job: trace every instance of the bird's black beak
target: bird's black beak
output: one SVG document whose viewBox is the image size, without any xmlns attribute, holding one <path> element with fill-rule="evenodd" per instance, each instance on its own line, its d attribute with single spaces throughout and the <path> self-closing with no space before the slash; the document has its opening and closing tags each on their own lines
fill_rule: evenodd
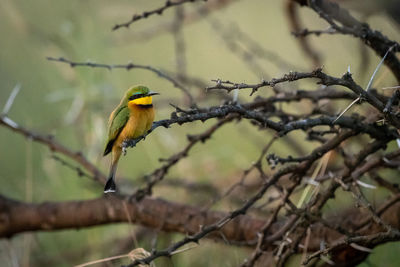
<svg viewBox="0 0 400 267">
<path fill-rule="evenodd" d="M 147 95 L 147 96 L 160 95 L 159 93 L 152 91 L 150 91 Z"/>
</svg>

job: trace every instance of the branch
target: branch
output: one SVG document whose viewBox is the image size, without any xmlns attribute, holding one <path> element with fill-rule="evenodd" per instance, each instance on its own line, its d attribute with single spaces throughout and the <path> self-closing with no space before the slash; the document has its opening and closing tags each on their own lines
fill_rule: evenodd
<svg viewBox="0 0 400 267">
<path fill-rule="evenodd" d="M 178 163 L 180 160 L 188 156 L 188 154 L 193 147 L 199 142 L 203 143 L 210 139 L 212 135 L 216 131 L 221 127 L 235 118 L 235 116 L 229 116 L 224 119 L 220 120 L 215 124 L 211 127 L 202 133 L 197 135 L 186 135 L 189 142 L 184 149 L 168 158 L 159 160 L 165 162 L 162 166 L 156 169 L 151 173 L 144 177 L 148 179 L 147 184 L 144 188 L 139 189 L 135 192 L 134 196 L 137 201 L 141 200 L 144 196 L 152 194 L 152 188 L 165 177 L 171 167 Z"/>
<path fill-rule="evenodd" d="M 60 62 L 62 63 L 69 64 L 71 68 L 78 67 L 104 68 L 109 70 L 116 69 L 125 69 L 128 71 L 132 69 L 142 69 L 150 71 L 154 73 L 160 77 L 169 81 L 175 87 L 179 89 L 186 95 L 190 102 L 190 106 L 195 106 L 195 103 L 193 97 L 190 93 L 188 89 L 181 84 L 176 80 L 164 72 L 151 66 L 131 63 L 125 64 L 108 64 L 88 62 L 77 62 L 71 61 L 62 57 L 57 58 L 51 57 L 46 57 L 47 60 L 52 61 Z"/>
<path fill-rule="evenodd" d="M 273 87 L 277 84 L 285 82 L 290 82 L 310 78 L 315 78 L 319 79 L 319 84 L 323 84 L 327 86 L 338 85 L 345 87 L 351 90 L 363 100 L 365 100 L 379 111 L 384 114 L 385 106 L 376 96 L 365 90 L 352 79 L 351 73 L 347 72 L 340 78 L 335 77 L 325 74 L 320 68 L 310 72 L 291 72 L 278 79 L 273 79 L 269 81 L 263 81 L 257 84 L 234 83 L 230 81 L 212 80 L 216 82 L 216 86 L 211 86 L 207 88 L 208 90 L 217 89 L 221 89 L 226 90 L 229 92 L 235 89 L 252 89 L 252 94 L 260 88 L 269 86 Z M 394 115 L 390 113 L 386 113 L 388 119 L 396 128 L 400 129 L 400 120 Z"/>
<path fill-rule="evenodd" d="M 174 2 L 175 1 L 167 0 L 164 5 L 160 7 L 150 11 L 146 11 L 141 14 L 136 14 L 132 16 L 131 20 L 128 21 L 124 23 L 118 24 L 117 24 L 111 29 L 114 31 L 122 27 L 129 28 L 130 25 L 136 21 L 147 18 L 150 16 L 157 14 L 160 15 L 167 9 L 171 7 L 181 5 L 185 3 L 198 1 L 196 0 L 182 0 Z M 202 1 L 206 1 L 208 0 L 204 0 Z"/>
<path fill-rule="evenodd" d="M 131 219 L 133 223 L 168 232 L 179 232 L 185 234 L 191 234 L 196 233 L 201 225 L 208 225 L 214 223 L 227 214 L 223 212 L 212 211 L 204 212 L 199 208 L 192 206 L 169 202 L 161 199 L 145 198 L 138 202 L 122 196 L 105 196 L 90 200 L 55 202 L 46 202 L 39 204 L 24 203 L 19 201 L 10 199 L 0 195 L 0 237 L 10 238 L 16 234 L 28 231 L 51 231 L 65 229 L 76 229 L 105 224 L 127 222 Z M 230 241 L 249 245 L 256 237 L 257 230 L 262 226 L 263 220 L 257 219 L 247 215 L 243 215 L 225 225 L 221 232 Z M 222 238 L 217 233 L 209 237 Z M 129 213 L 129 217 L 124 207 L 124 202 Z"/>
<path fill-rule="evenodd" d="M 20 232 L 44 230 L 48 231 L 72 228 L 79 228 L 110 223 L 131 221 L 138 224 L 164 231 L 173 231 L 191 235 L 197 233 L 196 235 L 187 237 L 181 242 L 175 243 L 172 248 L 207 237 L 228 240 L 229 242 L 250 245 L 254 245 L 258 231 L 265 225 L 267 221 L 256 219 L 247 215 L 242 215 L 256 200 L 260 198 L 269 186 L 276 183 L 277 179 L 286 173 L 291 172 L 301 175 L 302 170 L 309 169 L 311 162 L 281 170 L 264 185 L 261 191 L 252 198 L 241 208 L 230 213 L 207 211 L 191 206 L 172 203 L 158 199 L 144 198 L 141 202 L 137 202 L 132 198 L 125 198 L 121 196 L 109 196 L 90 200 L 55 203 L 29 204 L 13 200 L 0 196 L 0 237 L 10 237 Z M 343 237 L 335 231 L 317 222 L 313 227 L 313 237 L 309 251 L 319 250 L 319 244 L 322 239 L 330 243 Z M 325 144 L 323 149 L 319 148 L 313 152 L 313 160 L 319 159 L 321 153 L 325 153 L 337 145 L 346 138 L 351 136 L 351 133 L 344 133 L 341 138 Z M 397 215 L 400 209 L 400 205 L 395 205 L 383 211 L 385 216 L 392 218 L 388 221 L 395 227 L 400 226 L 400 219 Z M 271 240 L 276 240 L 277 235 L 272 233 L 282 232 L 281 227 L 286 224 L 286 218 L 284 221 L 274 222 L 269 228 L 269 232 L 265 235 Z M 333 218 L 327 218 L 333 225 L 344 216 L 335 214 Z M 388 241 L 386 237 L 382 239 L 377 239 L 370 245 L 375 245 Z M 350 220 L 353 225 L 359 220 L 363 220 L 366 216 L 359 216 Z M 379 229 L 370 224 L 368 230 L 372 235 Z M 152 254 L 152 258 L 166 255 L 170 249 L 162 253 Z M 127 204 L 128 216 L 123 206 L 123 202 Z M 348 213 L 355 217 L 358 211 Z M 398 240 L 398 236 L 394 236 L 389 240 Z"/>
<path fill-rule="evenodd" d="M 154 251 L 151 256 L 141 260 L 135 260 L 129 267 L 144 263 L 148 264 L 158 257 L 170 257 L 174 251 L 175 251 L 186 244 L 193 242 L 199 242 L 199 240 L 208 235 L 219 230 L 232 220 L 241 215 L 244 215 L 256 202 L 262 198 L 270 187 L 274 185 L 285 175 L 290 175 L 290 179 L 296 179 L 296 185 L 300 182 L 302 177 L 316 160 L 348 138 L 357 133 L 350 131 L 346 131 L 344 132 L 323 145 L 312 151 L 310 159 L 300 164 L 288 166 L 279 170 L 262 185 L 258 192 L 246 201 L 244 205 L 231 212 L 214 224 L 208 225 L 194 235 L 183 239 L 173 244 L 164 250 Z M 297 221 L 290 218 L 288 224 L 279 231 L 270 237 L 268 238 L 271 242 L 281 237 L 285 232 L 287 228 L 286 226 L 291 227 L 290 226 Z"/>
<path fill-rule="evenodd" d="M 129 222 L 123 202 L 125 203 L 131 219 L 133 223 L 168 232 L 178 232 L 184 234 L 193 234 L 199 231 L 199 226 L 206 226 L 214 223 L 227 215 L 227 212 L 211 211 L 205 211 L 193 206 L 175 203 L 160 199 L 146 198 L 138 202 L 122 196 L 109 196 L 88 200 L 60 202 L 46 202 L 38 204 L 26 203 L 11 199 L 0 195 L 0 238 L 10 238 L 19 233 L 30 231 L 53 231 L 65 229 L 76 229 L 104 224 Z M 225 239 L 234 243 L 254 246 L 257 238 L 257 233 L 267 221 L 247 215 L 241 215 L 223 226 L 219 233 L 212 234 L 208 237 L 219 240 Z M 311 250 L 318 250 L 318 240 L 325 238 L 330 241 L 338 238 L 338 234 L 317 223 L 313 237 L 314 245 Z M 400 209 L 400 205 L 393 205 L 383 213 L 391 218 L 390 223 L 397 228 L 400 224 L 397 214 Z M 275 232 L 282 226 L 284 222 L 275 222 L 270 228 L 270 234 Z M 334 223 L 341 218 L 337 215 L 329 219 Z M 353 213 L 352 217 L 363 217 Z M 346 214 L 352 211 L 345 211 Z"/>
<path fill-rule="evenodd" d="M 183 25 L 193 24 L 208 17 L 211 14 L 226 8 L 240 0 L 225 0 L 223 1 L 209 1 L 205 4 L 203 4 L 193 10 L 186 10 L 184 14 L 183 21 Z M 143 29 L 138 29 L 132 34 L 130 38 L 134 38 L 138 42 L 146 42 L 156 37 L 165 33 L 172 32 L 174 27 L 174 20 L 170 21 L 162 21 L 155 25 L 152 25 Z"/>
<path fill-rule="evenodd" d="M 238 114 L 240 117 L 256 121 L 260 126 L 274 130 L 281 136 L 295 130 L 306 130 L 321 125 L 330 126 L 337 125 L 343 128 L 351 129 L 364 132 L 375 138 L 394 139 L 398 137 L 396 130 L 390 130 L 386 125 L 379 126 L 374 123 L 370 124 L 364 123 L 357 118 L 341 116 L 338 120 L 336 117 L 326 116 L 321 116 L 313 118 L 303 119 L 286 123 L 282 122 L 276 122 L 267 118 L 264 113 L 246 109 L 255 103 L 250 103 L 239 106 L 230 104 L 217 107 L 211 107 L 207 109 L 192 109 L 189 111 L 179 111 L 179 116 L 176 111 L 171 115 L 171 119 L 166 119 L 154 122 L 150 133 L 160 126 L 167 128 L 174 124 L 178 124 L 180 125 L 196 121 L 205 121 L 214 118 L 223 118 L 230 114 Z M 134 147 L 139 142 L 145 138 L 145 135 L 136 139 L 128 140 L 125 141 L 124 147 Z"/>
<path fill-rule="evenodd" d="M 323 34 L 334 34 L 338 33 L 336 30 L 330 27 L 331 28 L 329 28 L 325 30 L 312 30 L 304 29 L 300 31 L 294 32 L 291 33 L 296 37 L 305 37 L 309 35 L 314 35 L 319 36 Z"/>
<path fill-rule="evenodd" d="M 90 177 L 95 181 L 104 184 L 106 180 L 106 176 L 79 151 L 73 151 L 68 148 L 55 140 L 53 136 L 49 135 L 40 134 L 31 130 L 25 128 L 21 126 L 3 114 L 0 118 L 0 124 L 9 129 L 15 132 L 25 136 L 27 138 L 37 142 L 46 145 L 51 151 L 59 153 L 64 155 L 78 163 L 84 167 L 88 171 L 94 176 Z"/>
<path fill-rule="evenodd" d="M 387 57 L 385 63 L 391 70 L 399 83 L 400 81 L 400 60 L 396 57 L 395 53 L 400 51 L 400 44 L 389 39 L 380 32 L 372 29 L 370 27 L 367 23 L 361 23 L 346 10 L 342 8 L 336 3 L 326 0 L 312 0 L 308 1 L 298 0 L 292 0 L 302 5 L 306 5 L 313 9 L 317 13 L 326 21 L 329 23 L 334 30 L 343 34 L 349 34 L 362 40 L 368 46 L 372 49 L 382 58 L 389 51 L 391 47 L 395 48 L 389 52 Z M 340 23 L 342 25 L 338 25 L 336 22 Z"/>
<path fill-rule="evenodd" d="M 294 32 L 300 32 L 301 28 L 302 28 L 300 19 L 298 9 L 296 5 L 297 4 L 292 1 L 286 1 L 285 9 L 287 17 L 289 21 L 289 26 L 291 31 Z M 314 67 L 322 66 L 321 65 L 321 55 L 316 51 L 314 49 L 311 45 L 309 39 L 304 36 L 300 36 L 298 39 L 300 46 L 307 56 L 312 60 Z"/>
<path fill-rule="evenodd" d="M 370 235 L 353 237 L 345 238 L 339 240 L 333 244 L 328 248 L 319 250 L 312 254 L 307 257 L 302 263 L 304 265 L 308 264 L 310 260 L 322 254 L 327 254 L 330 252 L 338 251 L 343 249 L 343 247 L 347 247 L 350 245 L 354 244 L 359 247 L 372 248 L 380 244 L 393 241 L 398 241 L 400 238 L 399 232 L 393 231 L 388 232 L 383 232 L 371 234 Z"/>
</svg>

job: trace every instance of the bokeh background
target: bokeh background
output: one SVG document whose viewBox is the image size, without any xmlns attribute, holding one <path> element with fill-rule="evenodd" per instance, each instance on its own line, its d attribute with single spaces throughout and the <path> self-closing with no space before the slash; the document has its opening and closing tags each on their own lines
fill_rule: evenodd
<svg viewBox="0 0 400 267">
<path fill-rule="evenodd" d="M 129 20 L 132 15 L 163 5 L 164 1 L 126 0 L 111 1 L 97 0 L 78 1 L 24 0 L 0 0 L 0 108 L 2 108 L 14 86 L 22 86 L 8 115 L 17 123 L 40 133 L 53 135 L 56 140 L 75 151 L 82 151 L 84 155 L 104 172 L 108 172 L 109 159 L 102 157 L 108 116 L 128 87 L 135 84 L 143 84 L 162 94 L 154 101 L 157 108 L 156 120 L 167 118 L 174 109 L 169 103 L 185 107 L 185 102 L 181 92 L 166 80 L 146 70 L 102 69 L 82 67 L 72 68 L 66 64 L 46 60 L 47 56 L 67 58 L 74 61 L 116 64 L 134 63 L 152 66 L 175 76 L 182 70 L 178 63 L 174 35 L 162 27 L 173 22 L 176 15 L 173 9 L 133 24 L 129 29 L 111 30 L 113 25 Z M 284 1 L 237 0 L 227 1 L 207 16 L 188 20 L 182 29 L 186 63 L 185 74 L 199 79 L 199 84 L 212 85 L 211 79 L 219 78 L 240 82 L 256 83 L 263 79 L 278 77 L 292 70 L 311 70 L 313 66 L 309 58 L 304 54 L 290 30 L 284 7 Z M 144 234 L 145 238 L 139 238 L 139 245 L 149 250 L 153 246 L 163 248 L 182 235 L 168 235 L 124 224 L 116 224 L 77 230 L 23 234 L 8 240 L 0 240 L 0 266 L 69 266 L 128 252 L 134 248 L 129 236 L 131 229 Z M 33 142 L 4 128 L 0 128 L 0 193 L 15 199 L 35 202 L 89 199 L 102 194 L 102 186 L 82 177 L 55 159 L 47 147 Z M 224 186 L 241 176 L 240 170 L 247 168 L 259 156 L 259 147 L 272 137 L 272 133 L 258 131 L 244 121 L 238 125 L 229 125 L 217 132 L 207 144 L 195 147 L 190 156 L 170 171 L 167 179 Z M 157 130 L 121 159 L 117 173 L 126 192 L 144 183 L 141 177 L 160 165 L 158 159 L 168 157 L 186 145 L 186 134 L 198 133 L 213 122 L 206 122 Z M 356 81 L 364 86 L 380 60 L 370 50 L 362 51 L 360 41 L 349 36 L 323 35 L 311 38 L 312 47 L 321 54 L 324 71 L 338 77 L 350 67 Z M 246 249 L 203 240 L 206 244 L 176 256 L 171 260 L 156 260 L 157 266 L 238 266 L 251 251 Z M 400 26 L 378 5 L 368 9 L 358 1 L 344 1 L 358 18 L 366 21 L 392 39 L 399 41 Z M 163 181 L 155 190 L 153 195 L 179 202 L 202 205 L 207 202 L 207 195 L 188 191 Z M 400 243 L 376 247 L 364 266 L 399 266 Z M 204 94 L 204 87 L 191 84 L 190 88 L 196 96 L 201 96 L 200 107 L 222 104 L 221 93 L 211 92 Z M 300 9 L 302 22 L 308 29 L 324 29 L 328 26 L 309 10 Z M 272 57 L 257 55 L 249 59 L 242 51 L 249 51 L 242 39 L 251 40 L 271 53 Z M 383 68 L 375 84 L 378 88 L 396 85 L 392 75 Z M 277 143 L 270 149 L 283 155 L 288 154 L 291 148 L 287 143 Z M 186 4 L 183 9 L 184 14 L 195 14 L 204 2 Z M 238 97 L 242 101 L 252 98 L 243 89 Z M 292 104 L 293 111 L 307 109 L 303 104 Z M 340 205 L 351 205 L 351 199 L 340 199 Z M 229 208 L 229 203 L 218 203 L 214 208 Z M 295 86 L 311 88 L 307 82 L 298 82 Z M 269 90 L 261 90 L 258 95 L 267 95 Z M 361 61 L 363 52 L 367 57 L 369 62 Z M 224 93 L 225 99 L 233 97 Z"/>
</svg>

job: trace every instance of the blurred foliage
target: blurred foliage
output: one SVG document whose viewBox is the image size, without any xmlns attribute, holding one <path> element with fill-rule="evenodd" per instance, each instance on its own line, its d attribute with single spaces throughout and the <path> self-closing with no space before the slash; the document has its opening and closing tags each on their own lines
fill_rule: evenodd
<svg viewBox="0 0 400 267">
<path fill-rule="evenodd" d="M 81 151 L 106 173 L 110 159 L 101 157 L 106 135 L 105 131 L 108 115 L 117 103 L 125 89 L 134 84 L 145 84 L 162 94 L 156 101 L 158 119 L 167 118 L 173 109 L 168 103 L 182 105 L 180 92 L 168 82 L 147 71 L 134 69 L 129 71 L 85 68 L 71 68 L 67 65 L 45 60 L 47 56 L 63 57 L 76 61 L 92 61 L 112 64 L 132 62 L 151 66 L 172 72 L 177 71 L 172 33 L 162 32 L 151 39 L 142 40 L 141 33 L 172 21 L 174 17 L 174 10 L 168 10 L 161 16 L 154 16 L 133 24 L 130 28 L 111 31 L 113 25 L 129 19 L 132 15 L 161 5 L 164 1 L 124 0 L 117 1 L 93 0 L 80 1 L 22 0 L 0 0 L 0 84 L 0 108 L 4 105 L 13 87 L 18 83 L 22 86 L 9 115 L 16 122 L 41 133 L 50 134 L 74 151 Z M 102 194 L 102 187 L 84 178 L 78 178 L 77 173 L 51 158 L 51 150 L 0 127 L 0 193 L 18 199 L 39 202 L 48 200 L 59 201 L 91 198 Z M 129 236 L 130 227 L 139 233 L 144 230 L 139 226 L 108 225 L 77 231 L 73 230 L 19 235 L 11 240 L 0 240 L 0 260 L 2 266 L 13 266 L 11 258 L 17 258 L 20 266 L 69 266 L 119 254 L 119 240 L 128 240 L 130 245 L 126 253 L 134 248 Z M 255 130 L 242 121 L 240 126 L 230 125 L 218 131 L 206 145 L 194 147 L 190 158 L 184 160 L 171 170 L 169 177 L 222 185 L 240 177 L 236 170 L 247 168 L 258 156 L 258 148 L 273 136 L 271 132 Z M 254 73 L 237 54 L 229 51 L 223 38 L 207 18 L 187 25 L 183 29 L 186 49 L 187 73 L 208 82 L 215 77 L 237 81 L 257 82 L 262 78 L 278 77 L 288 71 L 267 60 L 258 60 L 266 74 Z M 229 31 L 233 24 L 252 37 L 257 43 L 302 69 L 311 69 L 311 63 L 304 55 L 290 32 L 283 8 L 283 1 L 237 1 L 209 16 L 218 21 Z M 158 130 L 135 148 L 130 150 L 120 163 L 118 176 L 124 177 L 135 186 L 144 182 L 138 178 L 159 166 L 158 159 L 167 157 L 185 146 L 187 133 L 194 135 L 213 123 L 207 122 Z M 360 71 L 360 42 L 351 37 L 336 35 L 311 38 L 313 47 L 323 55 L 324 69 L 337 77 L 350 66 L 356 80 L 361 84 L 366 84 L 379 59 L 369 50 L 370 64 L 364 73 Z M 167 260 L 156 260 L 157 266 L 238 266 L 250 251 L 239 247 L 232 247 L 210 241 L 201 241 L 208 243 Z M 397 256 L 400 244 L 389 244 L 376 248 L 364 266 L 398 266 L 400 262 Z M 159 186 L 153 194 L 170 200 L 185 199 L 190 203 L 205 205 L 208 200 L 201 196 L 188 198 L 188 191 Z M 368 17 L 369 23 L 393 39 L 399 40 L 399 28 L 381 12 Z M 301 10 L 304 25 L 314 30 L 327 27 L 311 10 Z M 162 248 L 181 235 L 153 234 L 158 248 Z M 384 70 L 377 87 L 393 86 L 394 78 Z M 276 143 L 271 150 L 283 156 L 289 154 L 290 148 L 287 143 Z M 351 201 L 341 198 L 328 202 L 328 209 L 335 205 L 351 205 Z M 184 11 L 193 11 L 204 2 L 185 5 Z M 307 104 L 292 104 L 293 111 L 307 109 Z M 139 245 L 151 248 L 152 240 L 143 239 Z M 220 104 L 211 97 L 200 105 Z M 312 89 L 307 82 L 298 82 L 302 89 Z M 240 99 L 249 99 L 248 92 L 241 91 Z M 268 95 L 268 90 L 261 90 L 258 95 Z M 228 252 L 232 257 L 223 256 Z"/>
</svg>

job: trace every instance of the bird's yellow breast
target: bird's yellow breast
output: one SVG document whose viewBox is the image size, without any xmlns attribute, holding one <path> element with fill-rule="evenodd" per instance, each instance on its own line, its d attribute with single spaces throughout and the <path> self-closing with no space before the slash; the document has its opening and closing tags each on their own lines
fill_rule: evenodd
<svg viewBox="0 0 400 267">
<path fill-rule="evenodd" d="M 121 132 L 118 137 L 117 144 L 122 144 L 123 141 L 127 139 L 133 139 L 141 136 L 147 133 L 151 129 L 154 118 L 154 111 L 153 107 L 144 108 L 136 105 L 129 105 L 130 112 L 130 116 L 126 124 Z"/>
</svg>

